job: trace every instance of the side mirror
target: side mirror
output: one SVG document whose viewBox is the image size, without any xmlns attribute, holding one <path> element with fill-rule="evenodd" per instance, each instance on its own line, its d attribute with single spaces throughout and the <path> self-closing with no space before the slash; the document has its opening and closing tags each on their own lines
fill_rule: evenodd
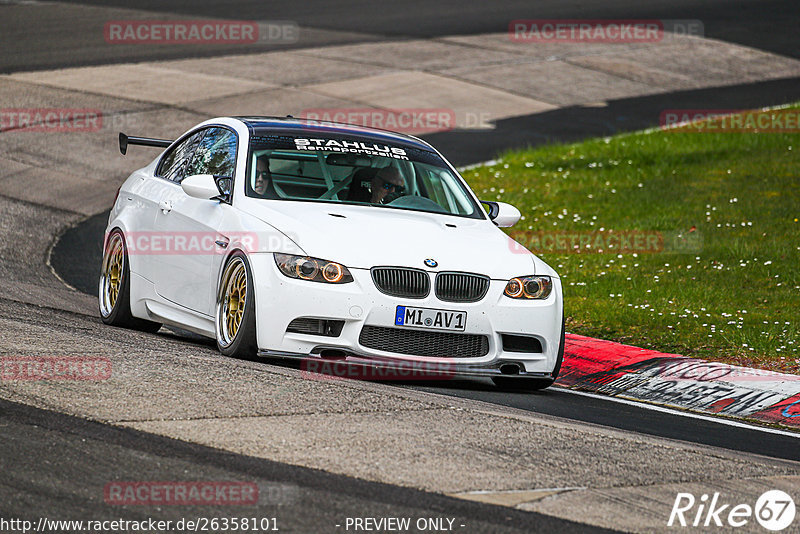
<svg viewBox="0 0 800 534">
<path fill-rule="evenodd" d="M 221 193 L 218 187 L 214 176 L 209 174 L 200 174 L 186 177 L 181 182 L 181 187 L 186 194 L 192 197 L 206 200 L 210 200 L 219 197 Z"/>
<path fill-rule="evenodd" d="M 482 204 L 487 207 L 487 213 L 490 219 L 499 227 L 511 227 L 519 221 L 521 214 L 517 208 L 512 205 L 503 202 L 481 201 Z"/>
</svg>

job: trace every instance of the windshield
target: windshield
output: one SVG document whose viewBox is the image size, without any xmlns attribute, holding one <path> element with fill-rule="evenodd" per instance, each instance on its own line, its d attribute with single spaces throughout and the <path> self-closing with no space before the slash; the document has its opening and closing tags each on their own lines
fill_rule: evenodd
<svg viewBox="0 0 800 534">
<path fill-rule="evenodd" d="M 251 142 L 245 191 L 247 196 L 266 199 L 358 204 L 389 208 L 414 210 L 478 218 L 483 218 L 482 211 L 472 199 L 464 185 L 437 154 L 419 149 L 345 138 L 307 138 L 265 135 L 252 137 Z"/>
</svg>

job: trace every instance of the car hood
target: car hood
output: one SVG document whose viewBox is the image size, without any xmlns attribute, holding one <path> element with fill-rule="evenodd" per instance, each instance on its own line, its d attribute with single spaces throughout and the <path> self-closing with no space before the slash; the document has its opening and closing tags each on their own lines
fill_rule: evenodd
<svg viewBox="0 0 800 534">
<path fill-rule="evenodd" d="M 434 271 L 461 271 L 483 274 L 495 279 L 503 279 L 530 274 L 555 274 L 546 264 L 515 242 L 489 221 L 406 210 L 337 204 L 327 205 L 314 202 L 258 201 L 249 204 L 246 211 L 284 233 L 309 256 L 339 262 L 348 267 L 367 269 L 376 266 L 405 266 Z M 423 262 L 427 259 L 434 259 L 438 265 L 433 269 Z"/>
</svg>

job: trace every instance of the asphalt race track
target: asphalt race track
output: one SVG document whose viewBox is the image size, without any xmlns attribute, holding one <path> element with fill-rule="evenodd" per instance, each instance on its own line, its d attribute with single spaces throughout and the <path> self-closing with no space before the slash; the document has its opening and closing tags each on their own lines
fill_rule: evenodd
<svg viewBox="0 0 800 534">
<path fill-rule="evenodd" d="M 800 436 L 653 409 L 554 388 L 535 394 L 502 393 L 484 381 L 393 384 L 370 383 L 337 388 L 298 379 L 296 368 L 271 362 L 232 361 L 217 354 L 213 344 L 178 330 L 152 335 L 110 329 L 85 312 L 87 295 L 95 295 L 106 211 L 46 207 L 0 194 L 0 227 L 22 251 L 1 242 L 0 278 L 9 280 L 0 303 L 1 352 L 107 355 L 128 374 L 118 390 L 20 387 L 0 397 L 0 517 L 125 519 L 251 516 L 278 517 L 280 530 L 290 532 L 342 531 L 346 517 L 454 517 L 457 532 L 603 532 L 600 524 L 621 530 L 649 530 L 649 524 L 615 518 L 612 510 L 656 510 L 658 525 L 667 517 L 636 488 L 663 486 L 662 501 L 691 483 L 692 491 L 742 490 L 750 479 L 763 478 L 758 484 L 797 484 Z M 0 73 L 183 58 L 199 58 L 334 45 L 506 32 L 510 20 L 523 18 L 700 19 L 708 38 L 800 59 L 797 0 L 730 0 L 631 2 L 498 1 L 464 6 L 462 2 L 253 2 L 169 1 L 51 2 L 45 11 L 31 2 L 0 2 Z M 781 78 L 612 99 L 604 106 L 573 105 L 497 120 L 494 129 L 441 132 L 423 136 L 458 166 L 489 160 L 504 149 L 567 141 L 651 127 L 664 108 L 752 108 L 800 100 L 800 77 Z M 108 20 L 157 16 L 167 19 L 229 18 L 296 22 L 307 31 L 301 43 L 222 46 L 108 46 L 94 31 Z M 108 506 L 103 500 L 103 486 L 111 480 L 204 480 L 254 480 L 266 498 L 244 512 L 234 508 Z M 574 492 L 575 500 L 513 508 L 452 497 L 480 489 L 500 493 L 528 488 L 512 467 L 515 462 L 535 466 L 539 491 Z M 466 427 L 475 434 L 463 449 L 486 464 L 487 475 L 470 478 L 451 450 Z M 393 427 L 415 429 L 413 416 L 428 412 L 442 427 L 436 437 L 402 435 L 389 440 Z M 430 448 L 430 458 L 417 459 L 404 452 L 406 442 Z M 543 434 L 512 435 L 513 424 L 526 424 Z M 78 292 L 68 291 L 51 276 L 50 269 Z M 379 436 L 360 436 L 359 427 L 384 432 Z M 583 517 L 569 515 L 581 498 Z M 540 457 L 531 436 L 545 443 Z M 97 157 L 119 158 L 118 152 Z"/>
<path fill-rule="evenodd" d="M 795 57 L 800 54 L 796 39 L 797 3 L 790 0 L 728 0 L 632 2 L 628 0 L 610 0 L 606 2 L 500 0 L 496 2 L 478 2 L 467 6 L 457 0 L 434 2 L 419 0 L 400 2 L 385 0 L 364 3 L 353 1 L 331 3 L 320 0 L 299 3 L 274 1 L 265 2 L 243 1 L 230 2 L 134 0 L 62 2 L 46 16 L 35 15 L 14 5 L 24 3 L 11 0 L 6 10 L 14 9 L 14 17 L 4 17 L 0 22 L 0 41 L 5 52 L 0 60 L 0 72 L 71 66 L 230 53 L 230 47 L 204 48 L 202 52 L 185 47 L 140 47 L 119 45 L 110 50 L 106 43 L 93 37 L 90 29 L 109 20 L 108 12 L 91 9 L 96 6 L 119 8 L 111 20 L 136 18 L 137 11 L 164 13 L 165 17 L 214 18 L 253 20 L 295 21 L 303 27 L 315 30 L 301 43 L 278 46 L 301 47 L 379 40 L 389 38 L 418 38 L 506 31 L 510 20 L 539 18 L 632 19 L 698 19 L 704 22 L 706 36 Z M 255 51 L 274 49 L 277 45 L 264 44 L 249 49 Z M 25 31 L 34 20 L 39 32 Z"/>
<path fill-rule="evenodd" d="M 445 382 L 424 387 L 412 384 L 406 385 L 425 391 L 477 400 L 563 418 L 668 438 L 791 460 L 800 460 L 799 436 L 768 434 L 758 430 L 729 425 L 704 419 L 697 419 L 639 408 L 596 397 L 579 396 L 564 390 L 552 389 L 534 394 L 500 392 L 488 380 L 474 381 Z M 108 214 L 104 213 L 89 219 L 80 225 L 67 231 L 58 242 L 51 258 L 52 265 L 69 284 L 89 294 L 95 294 L 100 262 L 102 258 L 102 241 Z"/>
</svg>

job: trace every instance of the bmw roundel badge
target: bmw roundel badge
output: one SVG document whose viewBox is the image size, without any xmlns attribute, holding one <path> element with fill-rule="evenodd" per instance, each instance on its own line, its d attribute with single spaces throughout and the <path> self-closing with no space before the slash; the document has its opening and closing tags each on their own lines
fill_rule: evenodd
<svg viewBox="0 0 800 534">
<path fill-rule="evenodd" d="M 438 262 L 435 260 L 431 258 L 424 260 L 424 264 L 429 267 L 434 268 L 438 266 Z"/>
</svg>

